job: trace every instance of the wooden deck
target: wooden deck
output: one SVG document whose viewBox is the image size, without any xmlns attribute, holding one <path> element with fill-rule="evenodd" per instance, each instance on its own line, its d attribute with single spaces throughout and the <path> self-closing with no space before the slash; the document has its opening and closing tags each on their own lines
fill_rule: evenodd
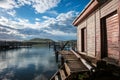
<svg viewBox="0 0 120 80">
<path fill-rule="evenodd" d="M 74 55 L 72 51 L 60 51 L 59 54 L 61 54 L 61 58 L 62 56 L 64 60 L 68 66 L 70 70 L 70 73 L 74 73 L 83 72 L 89 71 L 89 70 L 82 62 L 76 55 Z"/>
<path fill-rule="evenodd" d="M 73 54 L 63 54 L 62 56 L 65 61 L 69 61 L 76 60 L 80 60 Z"/>
<path fill-rule="evenodd" d="M 70 69 L 71 74 L 72 73 L 85 72 L 89 71 L 89 69 L 79 60 L 72 60 L 74 61 L 69 61 L 66 63 L 69 67 Z"/>
<path fill-rule="evenodd" d="M 84 73 L 85 72 L 89 72 L 89 70 L 82 62 L 80 58 L 77 57 L 79 56 L 77 56 L 71 51 L 66 51 L 62 50 L 64 51 L 60 51 L 59 50 L 58 55 L 61 55 L 61 59 L 64 59 L 60 61 L 64 61 L 63 62 L 61 66 L 63 66 L 56 72 L 58 73 L 54 73 L 56 74 L 50 79 L 52 80 L 60 80 L 58 78 L 56 79 L 56 77 L 58 77 L 62 80 L 71 80 L 73 76 L 73 75 L 76 76 L 75 74 Z"/>
<path fill-rule="evenodd" d="M 88 77 L 92 80 L 119 80 L 119 77 L 114 75 L 113 76 L 111 72 L 106 70 L 106 71 L 101 68 L 98 72 L 99 66 L 98 67 L 95 72 L 92 73 L 92 75 L 89 75 L 90 70 L 93 68 L 90 64 L 89 66 L 89 62 L 87 62 L 88 59 L 88 61 L 92 59 L 82 55 L 80 55 L 77 53 L 73 51 L 66 51 L 62 50 L 64 51 L 60 51 L 56 54 L 61 55 L 61 59 L 64 59 L 60 61 L 63 61 L 63 63 L 56 73 L 54 74 L 50 80 L 78 80 L 79 75 L 84 75 L 85 77 L 84 73 L 86 74 L 87 72 L 89 76 L 85 78 L 89 78 Z M 109 68 L 111 68 L 110 65 L 109 66 L 108 64 Z M 107 60 L 109 60 L 108 57 Z M 119 67 L 118 70 L 119 72 Z M 87 79 L 82 79 L 85 80 Z M 93 58 L 92 60 L 94 60 Z M 118 73 L 117 75 L 119 75 Z M 116 62 L 117 64 L 117 61 Z"/>
<path fill-rule="evenodd" d="M 63 55 L 70 54 L 68 55 L 73 54 L 71 51 L 68 51 L 62 50 L 63 51 L 59 51 L 58 54 Z"/>
</svg>

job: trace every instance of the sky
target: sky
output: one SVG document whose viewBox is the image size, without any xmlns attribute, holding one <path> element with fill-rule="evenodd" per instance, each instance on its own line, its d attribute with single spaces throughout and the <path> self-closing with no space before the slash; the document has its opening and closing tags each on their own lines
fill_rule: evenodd
<svg viewBox="0 0 120 80">
<path fill-rule="evenodd" d="M 75 28 L 72 24 L 73 21 L 80 13 L 90 1 L 91 0 L 0 0 L 0 40 L 28 40 L 34 38 L 46 38 L 54 40 L 67 40 L 76 39 L 76 26 Z"/>
</svg>

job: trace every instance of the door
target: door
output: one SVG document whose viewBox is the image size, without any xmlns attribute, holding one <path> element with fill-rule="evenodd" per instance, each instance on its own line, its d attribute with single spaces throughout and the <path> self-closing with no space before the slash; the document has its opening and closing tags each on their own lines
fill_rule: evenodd
<svg viewBox="0 0 120 80">
<path fill-rule="evenodd" d="M 106 21 L 105 19 L 106 25 L 106 36 L 107 42 L 106 40 L 107 44 L 107 56 L 114 59 L 119 59 L 119 41 L 118 43 L 119 39 L 119 23 L 118 16 L 117 12 L 115 12 L 106 17 Z"/>
</svg>

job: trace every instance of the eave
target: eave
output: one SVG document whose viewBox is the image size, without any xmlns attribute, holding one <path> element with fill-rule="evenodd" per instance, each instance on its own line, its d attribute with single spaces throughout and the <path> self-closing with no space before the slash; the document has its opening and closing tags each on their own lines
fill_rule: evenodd
<svg viewBox="0 0 120 80">
<path fill-rule="evenodd" d="M 85 19 L 94 11 L 101 5 L 99 4 L 106 2 L 108 0 L 102 0 L 104 1 L 98 0 L 92 0 L 81 13 L 73 22 L 72 24 L 75 26 L 77 26 Z"/>
</svg>

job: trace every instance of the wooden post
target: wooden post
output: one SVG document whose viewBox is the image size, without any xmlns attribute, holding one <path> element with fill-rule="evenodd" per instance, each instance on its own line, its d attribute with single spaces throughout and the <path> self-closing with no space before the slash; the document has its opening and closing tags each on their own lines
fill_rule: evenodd
<svg viewBox="0 0 120 80">
<path fill-rule="evenodd" d="M 62 55 L 61 57 L 61 65 L 65 64 L 64 63 L 64 59 Z"/>
<path fill-rule="evenodd" d="M 48 46 L 49 44 L 49 48 L 50 50 L 50 46 L 51 46 L 49 41 Z"/>
<path fill-rule="evenodd" d="M 68 40 L 61 48 L 61 50 L 64 50 L 65 46 L 70 42 Z"/>
<path fill-rule="evenodd" d="M 53 46 L 54 44 L 54 50 L 56 54 L 56 43 L 54 41 Z"/>
<path fill-rule="evenodd" d="M 55 52 L 56 62 L 58 62 L 59 56 L 58 52 Z"/>
</svg>

